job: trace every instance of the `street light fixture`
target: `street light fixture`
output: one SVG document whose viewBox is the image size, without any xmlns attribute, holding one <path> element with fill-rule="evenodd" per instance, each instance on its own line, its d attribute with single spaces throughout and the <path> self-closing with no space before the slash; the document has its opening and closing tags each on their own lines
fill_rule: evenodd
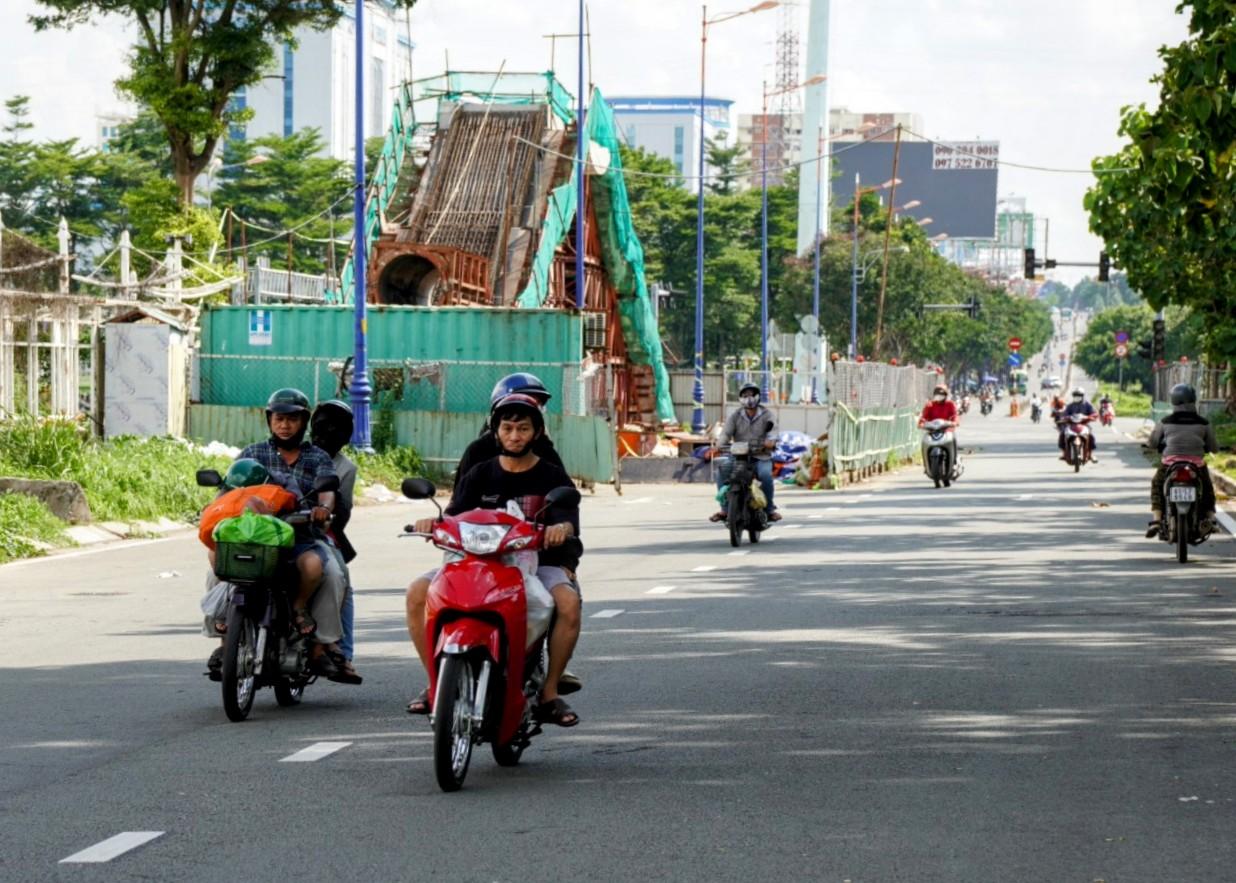
<svg viewBox="0 0 1236 883">
<path fill-rule="evenodd" d="M 916 223 L 920 226 L 927 226 L 934 223 L 934 218 L 930 217 L 924 217 L 926 218 L 917 219 Z"/>
<path fill-rule="evenodd" d="M 707 6 L 702 6 L 701 29 L 701 47 L 699 129 L 698 146 L 699 166 L 697 206 L 696 302 L 694 344 L 694 362 L 695 376 L 693 390 L 692 432 L 699 433 L 705 429 L 703 376 L 704 368 L 703 342 L 704 332 L 704 306 L 703 302 L 704 250 L 705 134 L 705 100 L 706 48 L 708 29 L 711 25 L 722 23 L 749 14 L 765 11 L 780 6 L 779 0 L 765 0 L 748 9 L 707 19 Z"/>
<path fill-rule="evenodd" d="M 766 81 L 763 86 L 761 164 L 761 188 L 762 192 L 761 213 L 761 369 L 763 376 L 762 391 L 767 398 L 769 379 L 768 348 L 768 327 L 769 323 L 768 308 L 768 243 L 767 216 L 768 212 L 767 183 L 768 99 L 821 83 L 827 79 L 827 75 L 817 74 L 800 83 L 769 92 Z"/>
</svg>

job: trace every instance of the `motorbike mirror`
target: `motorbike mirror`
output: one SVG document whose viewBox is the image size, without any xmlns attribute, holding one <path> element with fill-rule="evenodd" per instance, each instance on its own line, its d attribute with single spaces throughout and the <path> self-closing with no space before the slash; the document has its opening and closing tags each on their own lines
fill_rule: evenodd
<svg viewBox="0 0 1236 883">
<path fill-rule="evenodd" d="M 321 476 L 316 479 L 313 486 L 313 490 L 318 493 L 331 492 L 337 491 L 340 486 L 340 481 L 337 475 Z"/>
<path fill-rule="evenodd" d="M 578 490 L 574 487 L 563 486 L 550 491 L 545 498 L 546 506 L 577 507 L 581 501 L 581 496 Z"/>
<path fill-rule="evenodd" d="M 218 487 L 223 485 L 223 478 L 217 470 L 213 469 L 201 469 L 196 471 L 196 484 L 201 487 Z"/>
<path fill-rule="evenodd" d="M 401 490 L 404 496 L 410 499 L 432 499 L 436 493 L 436 486 L 430 481 L 423 478 L 405 478 L 401 485 Z"/>
</svg>

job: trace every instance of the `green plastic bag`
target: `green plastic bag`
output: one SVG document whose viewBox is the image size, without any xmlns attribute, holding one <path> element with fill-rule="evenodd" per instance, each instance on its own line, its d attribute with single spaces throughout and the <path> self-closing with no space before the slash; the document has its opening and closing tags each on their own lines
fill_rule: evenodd
<svg viewBox="0 0 1236 883">
<path fill-rule="evenodd" d="M 294 531 L 292 527 L 274 516 L 260 515 L 251 511 L 245 511 L 240 516 L 222 520 L 216 527 L 213 536 L 217 543 L 242 544 L 251 544 L 276 547 L 292 547 L 294 543 Z"/>
</svg>

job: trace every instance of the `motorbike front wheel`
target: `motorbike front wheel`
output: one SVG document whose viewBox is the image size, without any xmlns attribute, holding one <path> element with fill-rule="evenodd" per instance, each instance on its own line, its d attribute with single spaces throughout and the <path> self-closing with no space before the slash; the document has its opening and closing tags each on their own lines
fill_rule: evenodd
<svg viewBox="0 0 1236 883">
<path fill-rule="evenodd" d="M 222 670 L 222 695 L 224 710 L 230 721 L 237 722 L 244 721 L 250 713 L 257 687 L 255 674 L 257 638 L 255 622 L 239 607 L 233 606 L 228 613 Z"/>
<path fill-rule="evenodd" d="M 1177 513 L 1176 524 L 1176 554 L 1178 562 L 1183 564 L 1187 562 L 1190 531 L 1189 516 L 1187 512 Z"/>
<path fill-rule="evenodd" d="M 434 765 L 437 781 L 442 791 L 453 792 L 462 787 L 469 765 L 473 746 L 472 733 L 472 714 L 475 692 L 475 683 L 472 667 L 464 657 L 448 656 L 443 661 L 439 673 L 437 698 L 434 704 Z"/>
</svg>

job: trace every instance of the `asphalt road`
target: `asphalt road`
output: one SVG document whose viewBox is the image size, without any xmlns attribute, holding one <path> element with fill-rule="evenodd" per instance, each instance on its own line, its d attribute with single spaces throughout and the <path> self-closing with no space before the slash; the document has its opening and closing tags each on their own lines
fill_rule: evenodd
<svg viewBox="0 0 1236 883">
<path fill-rule="evenodd" d="M 1214 538 L 1181 567 L 1163 543 L 1143 540 L 1149 468 L 1123 433 L 1100 430 L 1100 463 L 1075 475 L 1054 459 L 1054 430 L 1019 419 L 971 414 L 962 430 L 967 472 L 953 488 L 937 491 L 914 469 L 840 492 L 779 491 L 786 518 L 761 544 L 732 555 L 723 529 L 705 522 L 711 495 L 705 487 L 633 486 L 584 499 L 585 632 L 573 667 L 588 683 L 572 701 L 584 722 L 538 737 L 517 769 L 501 769 L 479 751 L 462 793 L 441 794 L 432 777 L 428 723 L 403 713 L 403 704 L 424 684 L 405 639 L 401 610 L 405 582 L 437 560 L 430 548 L 393 535 L 424 503 L 362 509 L 356 517 L 360 687 L 314 684 L 301 707 L 281 710 L 264 690 L 248 722 L 229 724 L 202 666 L 210 647 L 195 624 L 205 558 L 191 535 L 0 567 L 0 628 L 5 647 L 0 694 L 0 880 L 517 880 L 1156 881 L 1233 879 L 1236 808 L 1236 591 L 1231 538 Z M 60 861 L 123 832 L 162 832 L 102 864 Z M 317 761 L 287 764 L 280 759 L 323 741 L 347 744 Z"/>
</svg>

